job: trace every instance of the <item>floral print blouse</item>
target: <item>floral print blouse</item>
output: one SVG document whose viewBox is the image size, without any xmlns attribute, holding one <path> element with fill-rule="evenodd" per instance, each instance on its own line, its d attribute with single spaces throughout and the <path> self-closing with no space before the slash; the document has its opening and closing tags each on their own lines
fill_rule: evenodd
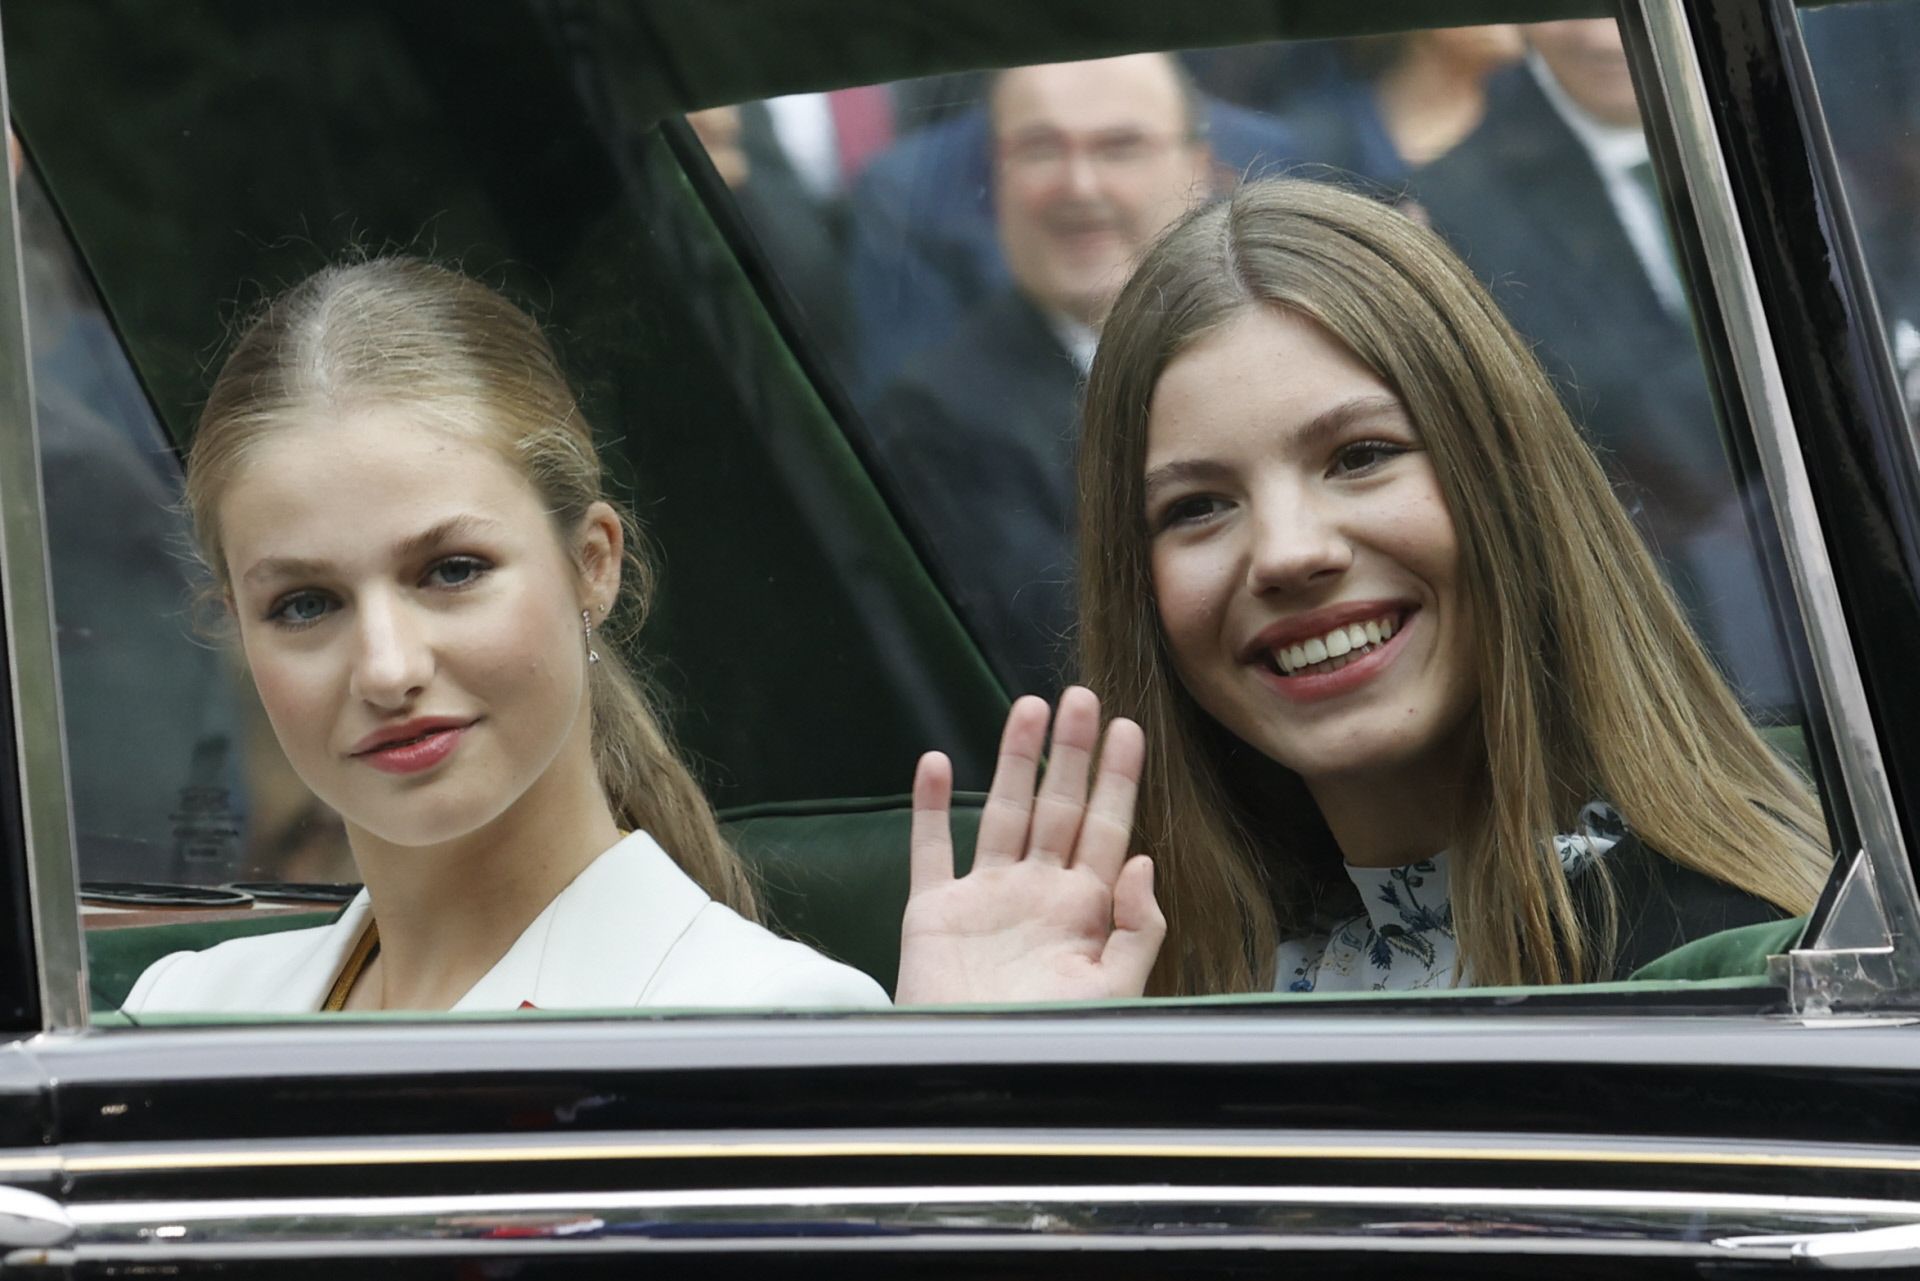
<svg viewBox="0 0 1920 1281">
<path fill-rule="evenodd" d="M 1278 949 L 1275 989 L 1282 992 L 1411 990 L 1465 986 L 1472 981 L 1460 968 L 1448 882 L 1448 854 L 1444 852 L 1418 862 L 1391 868 L 1346 867 L 1367 911 L 1332 925 L 1329 932 L 1283 942 Z M 1556 836 L 1555 845 L 1564 866 L 1570 873 L 1587 860 L 1604 855 L 1626 832 L 1617 812 L 1601 801 L 1584 807 L 1574 833 Z"/>
</svg>

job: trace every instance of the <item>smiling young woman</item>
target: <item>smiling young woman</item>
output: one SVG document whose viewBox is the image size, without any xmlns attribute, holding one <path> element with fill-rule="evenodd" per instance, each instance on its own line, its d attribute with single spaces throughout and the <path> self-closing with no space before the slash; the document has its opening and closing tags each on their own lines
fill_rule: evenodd
<svg viewBox="0 0 1920 1281">
<path fill-rule="evenodd" d="M 659 1005 L 876 1005 L 887 998 L 870 978 L 760 927 L 751 882 L 604 629 L 645 614 L 652 579 L 633 523 L 607 499 L 590 429 L 536 324 L 494 291 L 419 260 L 383 259 L 325 270 L 270 303 L 246 331 L 215 381 L 190 452 L 187 493 L 200 552 L 224 601 L 275 734 L 302 780 L 341 815 L 366 889 L 331 926 L 239 940 L 155 962 L 128 997 L 127 1010 L 315 1011 L 324 1008 L 493 1009 Z"/>
<path fill-rule="evenodd" d="M 1828 872 L 1823 820 L 1806 784 L 1764 744 L 1687 626 L 1661 575 L 1528 349 L 1459 261 L 1427 230 L 1380 204 L 1322 184 L 1258 182 L 1180 222 L 1148 255 L 1107 318 L 1088 387 L 1081 453 L 1083 652 L 1087 682 L 1147 734 L 1135 847 L 1151 857 L 1169 930 L 1149 990 L 1169 994 L 1312 987 L 1533 983 L 1607 978 L 1695 933 L 1808 909 Z"/>
</svg>

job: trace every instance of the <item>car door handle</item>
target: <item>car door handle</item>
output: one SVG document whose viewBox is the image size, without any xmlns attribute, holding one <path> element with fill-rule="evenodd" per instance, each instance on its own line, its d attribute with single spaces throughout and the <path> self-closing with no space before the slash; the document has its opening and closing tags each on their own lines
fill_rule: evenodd
<svg viewBox="0 0 1920 1281">
<path fill-rule="evenodd" d="M 0 1186 L 0 1251 L 55 1247 L 68 1243 L 76 1235 L 76 1227 L 66 1210 L 57 1202 L 43 1195 L 22 1189 Z"/>
</svg>

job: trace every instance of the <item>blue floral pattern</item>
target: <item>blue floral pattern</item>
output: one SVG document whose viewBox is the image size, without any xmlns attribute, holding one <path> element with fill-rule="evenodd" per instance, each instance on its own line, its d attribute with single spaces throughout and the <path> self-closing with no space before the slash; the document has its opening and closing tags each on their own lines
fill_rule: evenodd
<svg viewBox="0 0 1920 1281">
<path fill-rule="evenodd" d="M 1395 868 L 1345 868 L 1367 911 L 1335 924 L 1328 932 L 1283 942 L 1278 949 L 1275 987 L 1282 991 L 1418 990 L 1469 985 L 1470 979 L 1460 965 L 1448 884 L 1447 853 Z M 1569 873 L 1611 848 L 1626 832 L 1618 814 L 1602 801 L 1583 808 L 1574 832 L 1555 837 L 1555 849 Z"/>
</svg>

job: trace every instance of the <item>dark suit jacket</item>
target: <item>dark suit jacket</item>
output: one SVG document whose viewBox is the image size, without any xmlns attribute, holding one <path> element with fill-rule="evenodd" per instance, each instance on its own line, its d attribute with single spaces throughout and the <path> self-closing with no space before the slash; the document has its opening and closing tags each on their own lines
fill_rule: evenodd
<svg viewBox="0 0 1920 1281">
<path fill-rule="evenodd" d="M 901 138 L 871 163 L 851 194 L 849 212 L 850 259 L 847 270 L 853 303 L 859 373 L 852 385 L 858 398 L 869 398 L 904 372 L 907 359 L 944 341 L 967 313 L 1013 283 L 998 241 L 992 187 L 992 142 L 983 102 Z M 1208 108 L 1208 140 L 1218 163 L 1233 173 L 1257 176 L 1276 171 L 1301 155 L 1286 125 L 1266 115 L 1213 101 Z"/>
<path fill-rule="evenodd" d="M 1710 391 L 1689 318 L 1666 311 L 1616 216 L 1604 183 L 1580 142 L 1552 107 L 1526 67 L 1515 68 L 1495 81 L 1485 123 L 1463 143 L 1414 177 L 1415 196 L 1521 332 L 1531 340 L 1573 416 L 1599 450 L 1627 504 L 1667 567 L 1703 636 L 1753 704 L 1778 704 L 1793 698 L 1762 591 L 1760 566 L 1747 534 L 1739 494 L 1721 442 Z"/>
<path fill-rule="evenodd" d="M 1011 288 L 987 300 L 966 317 L 948 341 L 915 357 L 865 417 L 878 459 L 969 628 L 1012 693 L 1054 693 L 1069 663 L 1073 613 L 1074 459 L 1080 373 L 1042 314 Z"/>
<path fill-rule="evenodd" d="M 843 382 L 851 378 L 853 354 L 851 306 L 844 269 L 845 212 L 839 200 L 820 201 L 800 179 L 774 133 L 771 116 L 764 103 L 741 104 L 741 147 L 750 163 L 746 182 L 732 194 L 795 305 L 808 335 Z"/>
</svg>

